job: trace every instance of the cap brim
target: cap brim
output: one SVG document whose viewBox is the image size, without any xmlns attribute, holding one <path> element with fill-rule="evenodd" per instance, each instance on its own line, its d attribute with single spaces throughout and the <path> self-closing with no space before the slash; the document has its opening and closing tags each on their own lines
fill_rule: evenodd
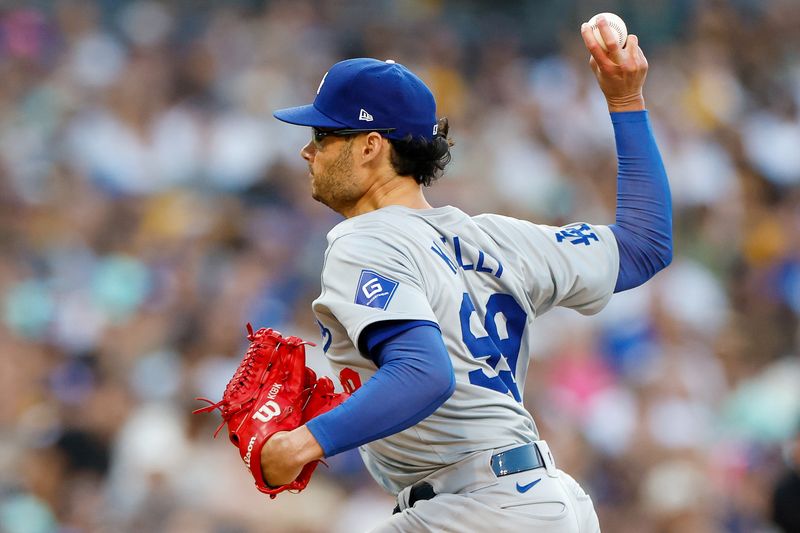
<svg viewBox="0 0 800 533">
<path fill-rule="evenodd" d="M 280 109 L 273 112 L 273 116 L 279 120 L 290 124 L 323 128 L 339 128 L 346 127 L 346 125 L 332 119 L 315 108 L 313 104 L 309 104 L 302 106 Z"/>
</svg>

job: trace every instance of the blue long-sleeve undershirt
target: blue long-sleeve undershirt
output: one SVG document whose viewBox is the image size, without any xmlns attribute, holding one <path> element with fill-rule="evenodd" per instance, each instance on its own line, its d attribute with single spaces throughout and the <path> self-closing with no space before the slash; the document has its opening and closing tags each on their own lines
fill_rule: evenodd
<svg viewBox="0 0 800 533">
<path fill-rule="evenodd" d="M 610 226 L 617 240 L 620 259 L 619 272 L 614 292 L 620 292 L 642 284 L 670 263 L 672 259 L 672 215 L 670 191 L 666 172 L 650 124 L 647 111 L 611 113 L 615 135 L 618 160 L 618 171 L 616 223 Z"/>
<path fill-rule="evenodd" d="M 450 358 L 437 325 L 431 322 L 419 321 L 383 322 L 371 326 L 362 333 L 359 343 L 379 368 L 375 374 L 338 407 L 309 421 L 306 425 L 328 457 L 398 432 L 414 425 L 430 415 L 451 396 L 455 388 L 455 379 Z"/>
</svg>

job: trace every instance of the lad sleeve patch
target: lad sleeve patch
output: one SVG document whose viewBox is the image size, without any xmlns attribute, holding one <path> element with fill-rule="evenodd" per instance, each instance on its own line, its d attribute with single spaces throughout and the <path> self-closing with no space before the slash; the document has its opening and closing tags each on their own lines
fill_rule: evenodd
<svg viewBox="0 0 800 533">
<path fill-rule="evenodd" d="M 355 298 L 355 303 L 364 306 L 386 310 L 399 284 L 399 283 L 373 271 L 365 269 L 361 271 Z"/>
</svg>

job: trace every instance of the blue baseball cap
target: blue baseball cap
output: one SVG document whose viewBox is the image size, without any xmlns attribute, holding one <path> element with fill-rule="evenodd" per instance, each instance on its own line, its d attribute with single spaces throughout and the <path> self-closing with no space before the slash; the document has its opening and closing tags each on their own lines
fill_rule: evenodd
<svg viewBox="0 0 800 533">
<path fill-rule="evenodd" d="M 382 61 L 369 58 L 355 58 L 335 63 L 323 77 L 317 91 L 317 96 L 312 104 L 277 110 L 272 114 L 277 119 L 291 124 L 328 129 L 358 129 L 373 130 L 394 129 L 383 135 L 391 139 L 404 139 L 409 135 L 430 140 L 435 136 L 437 122 L 435 101 L 432 93 L 422 80 L 402 65 L 390 60 Z"/>
</svg>

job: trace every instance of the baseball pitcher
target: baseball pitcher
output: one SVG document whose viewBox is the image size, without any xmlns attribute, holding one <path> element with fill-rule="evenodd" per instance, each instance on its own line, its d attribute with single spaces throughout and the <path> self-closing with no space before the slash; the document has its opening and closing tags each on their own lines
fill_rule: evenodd
<svg viewBox="0 0 800 533">
<path fill-rule="evenodd" d="M 470 217 L 455 207 L 431 207 L 423 193 L 451 160 L 448 120 L 437 118 L 433 94 L 418 77 L 397 62 L 361 58 L 337 62 L 323 77 L 313 104 L 275 111 L 278 120 L 311 128 L 311 140 L 300 151 L 308 166 L 313 197 L 347 218 L 329 232 L 320 296 L 312 305 L 322 333 L 322 346 L 346 393 L 335 394 L 330 382 L 319 380 L 289 353 L 303 347 L 299 339 L 280 340 L 270 329 L 250 336 L 272 339 L 259 364 L 258 347 L 248 352 L 249 362 L 233 381 L 223 411 L 231 436 L 263 492 L 304 487 L 319 459 L 358 447 L 368 470 L 379 484 L 398 497 L 394 513 L 376 532 L 481 532 L 485 531 L 596 532 L 600 527 L 591 499 L 571 477 L 556 467 L 557 457 L 539 437 L 536 424 L 522 404 L 535 318 L 555 306 L 566 306 L 588 315 L 602 310 L 613 294 L 640 285 L 671 262 L 671 202 L 666 174 L 649 123 L 642 92 L 648 64 L 633 34 L 621 48 L 604 19 L 598 24 L 608 51 L 603 50 L 585 24 L 581 33 L 591 56 L 590 65 L 606 98 L 615 134 L 619 165 L 616 222 L 608 226 L 580 222 L 559 228 L 491 214 Z M 265 384 L 246 416 L 236 395 L 256 382 Z M 266 377 L 285 359 L 293 370 Z"/>
</svg>

